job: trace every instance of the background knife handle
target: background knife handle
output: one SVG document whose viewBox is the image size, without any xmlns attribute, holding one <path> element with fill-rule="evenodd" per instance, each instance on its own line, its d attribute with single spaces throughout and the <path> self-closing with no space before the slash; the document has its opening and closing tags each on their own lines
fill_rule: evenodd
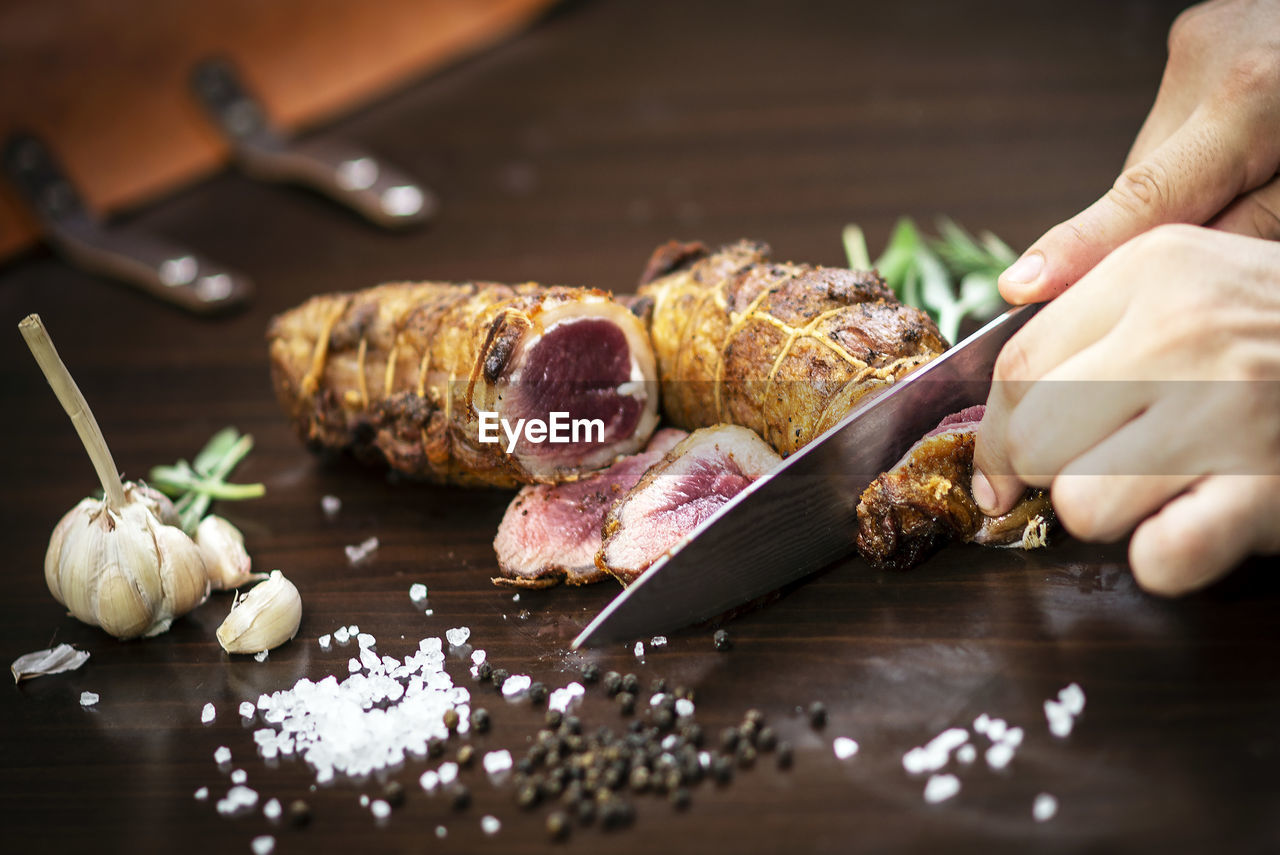
<svg viewBox="0 0 1280 855">
<path fill-rule="evenodd" d="M 241 305 L 253 291 L 249 278 L 186 249 L 133 230 L 104 227 L 86 208 L 77 190 L 45 142 L 31 133 L 17 132 L 6 140 L 1 158 L 5 172 L 43 225 L 48 242 L 76 267 L 123 281 L 159 298 L 198 314 L 211 314 Z"/>
<path fill-rule="evenodd" d="M 328 137 L 292 143 L 274 129 L 261 103 L 246 88 L 233 66 L 225 59 L 209 59 L 197 65 L 192 76 L 192 90 L 230 145 L 235 161 L 248 175 L 260 180 L 301 184 L 318 191 L 382 227 L 399 228 L 430 220 L 439 205 L 433 194 L 401 170 L 355 145 Z"/>
</svg>

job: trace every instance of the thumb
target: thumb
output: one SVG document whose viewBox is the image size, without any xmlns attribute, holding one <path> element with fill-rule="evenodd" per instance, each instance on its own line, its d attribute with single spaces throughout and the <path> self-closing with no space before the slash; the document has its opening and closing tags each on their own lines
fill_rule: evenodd
<svg viewBox="0 0 1280 855">
<path fill-rule="evenodd" d="M 1014 304 L 1053 299 L 1117 247 L 1137 235 L 1165 222 L 1204 223 L 1244 190 L 1246 181 L 1243 151 L 1230 132 L 1215 123 L 1194 116 L 1160 146 L 1124 170 L 1108 192 L 1082 212 L 1049 230 L 998 278 L 1002 297 Z"/>
</svg>

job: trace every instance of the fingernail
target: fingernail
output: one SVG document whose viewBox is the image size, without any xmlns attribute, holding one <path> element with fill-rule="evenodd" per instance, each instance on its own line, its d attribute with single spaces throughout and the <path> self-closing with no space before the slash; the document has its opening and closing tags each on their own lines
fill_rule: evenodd
<svg viewBox="0 0 1280 855">
<path fill-rule="evenodd" d="M 1001 274 L 1001 280 L 1010 284 L 1024 285 L 1032 283 L 1039 277 L 1045 266 L 1045 257 L 1040 251 L 1031 251 L 1022 256 Z"/>
<path fill-rule="evenodd" d="M 975 501 L 981 510 L 989 516 L 994 509 L 996 502 L 995 492 L 986 476 L 980 470 L 976 470 L 972 480 L 971 490 Z"/>
</svg>

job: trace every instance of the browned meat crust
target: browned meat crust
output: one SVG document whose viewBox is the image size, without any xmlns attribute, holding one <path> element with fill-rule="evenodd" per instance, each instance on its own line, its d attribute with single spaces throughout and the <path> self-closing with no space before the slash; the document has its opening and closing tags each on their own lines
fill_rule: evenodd
<svg viewBox="0 0 1280 855">
<path fill-rule="evenodd" d="M 858 522 L 857 549 L 875 569 L 905 570 L 917 564 L 933 550 L 950 541 L 977 542 L 986 545 L 1022 545 L 1027 526 L 1037 515 L 1046 526 L 1053 520 L 1049 497 L 1043 490 L 1029 489 L 1012 511 L 997 518 L 986 517 L 976 505 L 969 488 L 972 479 L 975 430 L 981 411 L 969 420 L 959 421 L 952 427 L 934 432 L 916 444 L 896 466 L 876 479 L 861 495 L 857 511 Z"/>
<path fill-rule="evenodd" d="M 641 287 L 640 294 L 655 301 L 650 326 L 662 387 L 664 414 L 669 422 L 689 430 L 727 422 L 750 427 L 785 457 L 837 422 L 861 397 L 879 390 L 941 353 L 947 347 L 930 317 L 897 302 L 878 274 L 770 261 L 766 245 L 742 241 L 703 258 L 697 246 L 670 244 L 657 250 L 646 275 L 674 270 Z"/>
<path fill-rule="evenodd" d="M 501 411 L 512 404 L 502 393 L 522 357 L 553 323 L 592 317 L 613 326 L 646 380 L 653 379 L 652 354 L 642 322 L 602 291 L 528 284 L 514 287 L 499 284 L 393 283 L 355 292 L 319 296 L 273 319 L 268 334 L 275 392 L 303 441 L 313 448 L 348 449 L 361 459 L 384 460 L 399 472 L 439 482 L 501 486 L 567 480 L 641 448 L 656 425 L 656 391 L 651 383 L 632 384 L 642 409 L 630 434 L 588 452 L 578 462 L 547 461 L 505 452 L 505 443 L 479 442 L 478 409 Z"/>
</svg>

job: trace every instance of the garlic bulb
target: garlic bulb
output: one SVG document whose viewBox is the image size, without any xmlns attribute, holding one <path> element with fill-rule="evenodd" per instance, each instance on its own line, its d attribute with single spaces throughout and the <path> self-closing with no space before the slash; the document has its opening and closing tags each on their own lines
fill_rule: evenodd
<svg viewBox="0 0 1280 855">
<path fill-rule="evenodd" d="M 121 481 L 103 435 L 84 398 L 59 357 L 38 315 L 30 315 L 19 324 L 22 334 L 64 409 L 68 413 L 97 473 L 105 494 L 103 499 L 86 498 L 62 518 L 52 534 L 45 560 L 45 577 L 52 594 L 73 616 L 123 639 L 165 632 L 174 618 L 198 606 L 208 595 L 209 585 L 199 548 L 180 529 L 162 522 L 162 515 L 173 515 L 173 504 L 149 488 Z"/>
<path fill-rule="evenodd" d="M 250 572 L 251 560 L 244 546 L 243 536 L 235 526 L 225 519 L 215 515 L 209 515 L 199 522 L 194 539 L 200 550 L 211 585 L 216 590 L 234 589 L 251 581 L 267 578 L 265 574 L 254 574 Z"/>
<path fill-rule="evenodd" d="M 278 570 L 273 570 L 267 579 L 250 590 L 246 595 L 237 597 L 227 617 L 218 629 L 216 635 L 221 646 L 229 653 L 252 654 L 275 648 L 292 639 L 297 633 L 301 619 L 301 599 L 296 587 Z"/>
</svg>

